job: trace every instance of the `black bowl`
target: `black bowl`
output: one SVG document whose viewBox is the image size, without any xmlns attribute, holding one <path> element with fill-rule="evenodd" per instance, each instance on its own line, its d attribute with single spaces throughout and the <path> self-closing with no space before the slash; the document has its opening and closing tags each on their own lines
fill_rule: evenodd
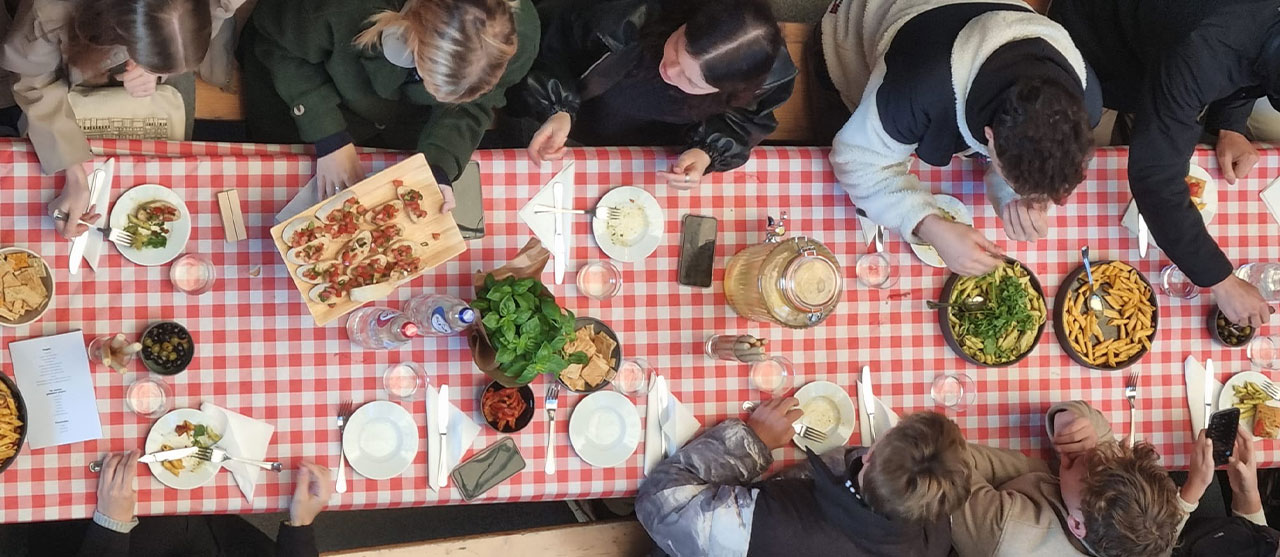
<svg viewBox="0 0 1280 557">
<path fill-rule="evenodd" d="M 28 417 L 27 408 L 24 400 L 14 381 L 4 374 L 0 372 L 0 381 L 11 393 L 15 402 L 16 409 L 19 419 L 23 424 L 19 429 L 19 436 L 16 443 L 16 451 L 14 455 L 0 463 L 0 473 L 2 473 L 10 467 L 22 452 L 23 447 L 27 431 Z"/>
<path fill-rule="evenodd" d="M 144 345 L 139 354 L 146 367 L 152 372 L 162 375 L 175 375 L 184 371 L 190 364 L 193 358 L 196 344 L 190 332 L 182 325 L 172 321 L 163 321 L 152 324 L 144 331 L 141 338 Z M 152 340 L 158 340 L 153 337 L 166 332 L 170 332 L 187 338 L 190 342 L 190 349 L 174 361 L 165 361 L 154 359 L 148 355 L 151 350 L 146 344 L 148 337 L 152 335 Z"/>
<path fill-rule="evenodd" d="M 490 392 L 508 388 L 516 389 L 526 405 L 525 409 L 516 419 L 514 426 L 508 428 L 500 427 L 494 422 L 490 421 L 485 417 L 486 423 L 492 428 L 502 433 L 513 433 L 522 430 L 530 423 L 535 413 L 535 397 L 532 388 L 527 385 L 516 387 L 506 387 L 495 380 L 487 386 L 482 392 L 479 399 L 481 415 L 483 416 L 483 400 L 485 395 Z"/>
<path fill-rule="evenodd" d="M 966 353 L 960 345 L 950 325 L 948 312 L 950 307 L 941 307 L 937 311 L 943 338 L 954 353 L 967 362 L 983 367 L 994 368 L 1008 367 L 1016 364 L 1026 358 L 1038 345 L 1043 334 L 1046 321 L 1041 323 L 1038 329 L 1033 342 L 1026 352 L 1007 362 L 996 364 L 987 364 L 979 361 Z M 944 303 L 950 300 L 956 283 L 961 277 L 953 273 L 947 279 L 939 296 L 939 301 Z M 1009 258 L 1008 262 L 1017 264 L 1027 272 L 1032 288 L 1043 300 L 1045 296 L 1040 282 L 1034 273 L 1025 265 Z"/>
<path fill-rule="evenodd" d="M 595 386 L 584 390 L 575 390 L 570 387 L 561 380 L 561 384 L 567 389 L 576 393 L 591 393 L 599 390 L 608 385 L 616 374 L 622 360 L 622 355 L 621 344 L 615 332 L 600 320 L 589 317 L 577 317 L 575 323 L 575 331 L 584 327 L 591 326 L 593 334 L 602 332 L 615 342 L 615 347 L 612 353 L 614 361 L 614 365 L 604 380 Z"/>
<path fill-rule="evenodd" d="M 1206 326 L 1210 333 L 1211 338 L 1220 345 L 1231 348 L 1239 348 L 1247 346 L 1251 340 L 1257 336 L 1258 330 L 1254 327 L 1249 327 L 1249 334 L 1241 341 L 1237 344 L 1229 343 L 1223 336 L 1217 325 L 1217 321 L 1220 316 L 1225 319 L 1221 312 L 1220 308 L 1215 304 L 1210 307 L 1206 319 Z"/>
<path fill-rule="evenodd" d="M 1126 368 L 1140 361 L 1149 351 L 1145 346 L 1141 348 L 1130 358 L 1116 367 L 1099 366 L 1088 363 L 1071 345 L 1067 337 L 1068 333 L 1063 325 L 1065 321 L 1063 315 L 1068 294 L 1072 290 L 1088 282 L 1085 267 L 1081 265 L 1066 276 L 1059 287 L 1055 300 L 1053 311 L 1055 322 L 1054 330 L 1057 341 L 1070 358 L 1077 363 L 1088 368 L 1100 370 L 1117 370 Z M 1158 331 L 1159 313 L 1159 307 L 1156 297 L 1154 288 L 1144 275 L 1139 272 L 1138 276 L 1148 288 L 1151 293 L 1149 301 L 1154 309 L 1151 320 L 1152 329 L 1151 338 L 1153 342 Z M 1115 260 L 1103 260 L 1090 263 L 1094 268 L 1112 262 Z"/>
</svg>

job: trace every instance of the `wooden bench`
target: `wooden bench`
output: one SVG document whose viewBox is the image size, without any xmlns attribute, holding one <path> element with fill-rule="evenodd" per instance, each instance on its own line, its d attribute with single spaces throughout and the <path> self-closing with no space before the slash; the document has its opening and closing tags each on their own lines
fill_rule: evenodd
<svg viewBox="0 0 1280 557">
<path fill-rule="evenodd" d="M 559 557 L 642 557 L 648 555 L 653 547 L 653 543 L 641 525 L 636 520 L 616 520 L 584 523 L 493 534 L 488 534 L 372 548 L 325 553 L 324 557 L 411 557 L 434 556 L 475 557 L 511 557 L 525 555 L 545 555 Z"/>
</svg>

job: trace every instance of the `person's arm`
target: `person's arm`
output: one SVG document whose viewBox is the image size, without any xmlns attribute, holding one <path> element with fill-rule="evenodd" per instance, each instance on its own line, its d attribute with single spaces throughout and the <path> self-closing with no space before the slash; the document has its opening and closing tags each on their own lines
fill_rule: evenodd
<svg viewBox="0 0 1280 557">
<path fill-rule="evenodd" d="M 136 515 L 136 491 L 134 484 L 137 474 L 137 461 L 142 452 L 135 450 L 124 453 L 109 455 L 103 459 L 96 493 L 97 501 L 91 524 L 77 554 L 78 557 L 128 557 L 130 549 L 130 531 L 139 524 Z"/>
<path fill-rule="evenodd" d="M 27 117 L 28 136 L 35 148 L 43 170 L 47 175 L 61 172 L 72 166 L 86 162 L 92 158 L 87 139 L 78 124 L 68 98 L 70 86 L 66 79 L 61 47 L 65 33 L 65 21 L 45 21 L 41 19 L 34 2 L 23 2 L 6 39 L 0 65 L 14 74 L 13 93 L 14 99 Z"/>
<path fill-rule="evenodd" d="M 580 79 L 594 63 L 609 52 L 609 48 L 601 41 L 596 31 L 599 10 L 609 6 L 609 2 L 589 4 L 576 0 L 542 2 L 539 14 L 543 24 L 538 51 L 530 69 L 517 84 L 510 88 L 508 114 L 519 117 L 527 117 L 541 123 L 557 113 L 563 112 L 575 119 L 581 102 Z"/>
<path fill-rule="evenodd" d="M 745 555 L 748 547 L 754 510 L 759 490 L 746 485 L 764 474 L 774 461 L 766 444 L 741 420 L 732 419 L 719 424 L 692 441 L 654 468 L 641 485 L 636 501 L 637 518 L 662 550 L 676 557 L 700 555 Z"/>
<path fill-rule="evenodd" d="M 282 523 L 279 528 L 275 546 L 277 557 L 314 557 L 319 555 L 313 527 L 309 524 L 304 526 L 294 526 L 289 523 Z"/>
<path fill-rule="evenodd" d="M 319 555 L 312 524 L 332 495 L 333 487 L 329 469 L 309 462 L 301 462 L 296 472 L 297 477 L 295 487 L 289 510 L 289 520 L 280 525 L 276 541 L 276 557 L 315 557 Z"/>
<path fill-rule="evenodd" d="M 214 0 L 211 4 L 212 14 L 211 41 L 207 52 L 196 71 L 203 80 L 225 91 L 232 92 L 233 78 L 236 66 L 235 49 L 239 33 L 235 17 L 238 10 L 246 4 L 246 0 Z"/>
<path fill-rule="evenodd" d="M 1057 425 L 1055 421 L 1059 414 L 1063 412 L 1071 412 L 1078 418 L 1083 418 L 1089 422 L 1096 439 L 1099 442 L 1116 441 L 1108 420 L 1101 413 L 1086 402 L 1078 400 L 1058 403 L 1052 406 L 1046 413 L 1046 429 L 1050 440 L 1055 437 Z"/>
<path fill-rule="evenodd" d="M 724 172 L 745 164 L 749 157 L 751 149 L 777 128 L 778 124 L 774 111 L 789 99 L 794 88 L 795 70 L 791 64 L 789 55 L 784 48 L 777 63 L 785 63 L 792 71 L 791 76 L 766 89 L 750 106 L 733 108 L 688 128 L 685 149 L 700 149 L 709 155 L 711 161 L 708 172 Z"/>
<path fill-rule="evenodd" d="M 1205 111 L 1204 117 L 1205 129 L 1210 132 L 1216 134 L 1222 131 L 1232 131 L 1243 135 L 1248 133 L 1248 121 L 1253 109 L 1256 99 L 1243 99 L 1229 101 L 1225 100 L 1217 101 L 1210 104 Z"/>
<path fill-rule="evenodd" d="M 1030 459 L 1018 452 L 992 448 L 970 443 L 968 447 L 967 456 L 971 469 L 969 497 L 964 505 L 951 516 L 953 545 L 961 555 L 993 555 L 1001 542 L 1005 525 L 1010 516 L 1026 516 L 1036 514 L 1035 503 L 1016 491 L 1000 490 L 999 486 L 1008 481 L 1028 473 L 1047 471 L 1047 467 L 1042 461 Z"/>
</svg>

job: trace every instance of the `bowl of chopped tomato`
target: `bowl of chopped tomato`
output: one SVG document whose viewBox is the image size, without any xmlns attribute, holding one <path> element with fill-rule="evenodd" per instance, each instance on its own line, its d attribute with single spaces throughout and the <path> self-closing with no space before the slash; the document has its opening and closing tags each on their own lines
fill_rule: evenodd
<svg viewBox="0 0 1280 557">
<path fill-rule="evenodd" d="M 527 385 L 519 387 L 506 387 L 495 381 L 486 387 L 481 396 L 481 410 L 487 424 L 494 429 L 502 433 L 513 433 L 524 429 L 531 421 L 535 413 L 535 398 L 532 389 Z"/>
</svg>

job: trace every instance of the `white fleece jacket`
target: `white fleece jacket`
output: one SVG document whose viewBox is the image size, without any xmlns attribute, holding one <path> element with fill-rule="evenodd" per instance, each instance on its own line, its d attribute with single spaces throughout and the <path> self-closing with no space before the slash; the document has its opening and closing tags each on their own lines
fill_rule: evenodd
<svg viewBox="0 0 1280 557">
<path fill-rule="evenodd" d="M 854 203 L 876 223 L 899 232 L 909 242 L 920 243 L 913 230 L 930 214 L 944 215 L 932 199 L 931 190 L 910 172 L 915 144 L 902 144 L 887 134 L 876 104 L 876 94 L 885 77 L 885 55 L 901 25 L 925 11 L 945 5 L 968 3 L 974 0 L 836 0 L 822 20 L 822 45 L 828 71 L 853 115 L 835 137 L 830 159 L 840 186 L 846 190 Z M 986 146 L 973 137 L 965 119 L 965 109 L 971 85 L 983 63 L 996 49 L 1011 42 L 1032 38 L 1042 38 L 1059 51 L 1077 73 L 1083 85 L 1086 81 L 1086 65 L 1064 28 L 1049 19 L 1030 11 L 995 11 L 973 18 L 958 35 L 951 52 L 951 70 L 959 131 L 970 149 L 986 156 Z M 985 180 L 988 199 L 997 211 L 1019 195 L 991 168 Z M 1020 0 L 984 0 L 988 2 L 1028 7 Z"/>
</svg>

